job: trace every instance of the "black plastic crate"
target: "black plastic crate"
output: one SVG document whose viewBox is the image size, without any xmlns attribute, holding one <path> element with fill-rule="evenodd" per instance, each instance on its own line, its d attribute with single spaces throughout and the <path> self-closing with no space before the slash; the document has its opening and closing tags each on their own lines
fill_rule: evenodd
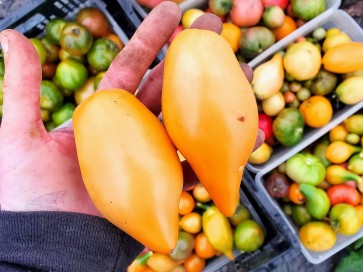
<svg viewBox="0 0 363 272">
<path fill-rule="evenodd" d="M 117 0 L 117 1 L 123 10 L 123 11 L 128 17 L 128 21 L 133 24 L 133 30 L 128 37 L 131 38 L 133 34 L 136 30 L 139 25 L 141 24 L 145 17 L 141 16 L 135 8 L 135 0 Z M 164 46 L 160 51 L 156 57 L 150 68 L 152 68 L 159 63 L 165 58 L 166 52 L 166 46 Z M 118 21 L 121 22 L 123 21 Z"/>
<path fill-rule="evenodd" d="M 271 209 L 263 205 L 262 202 L 264 201 L 263 196 L 254 183 L 254 179 L 253 174 L 245 170 L 241 187 L 246 197 L 257 212 L 259 217 L 265 226 L 268 226 L 264 244 L 259 250 L 249 253 L 242 254 L 235 259 L 224 266 L 214 271 L 223 272 L 231 271 L 240 272 L 248 271 L 253 272 L 289 271 L 286 268 L 286 264 L 294 260 L 300 253 L 300 247 L 298 242 L 289 230 L 287 225 L 284 225 L 280 214 L 278 213 L 271 207 Z M 278 224 L 275 222 L 282 222 L 282 224 Z"/>
</svg>

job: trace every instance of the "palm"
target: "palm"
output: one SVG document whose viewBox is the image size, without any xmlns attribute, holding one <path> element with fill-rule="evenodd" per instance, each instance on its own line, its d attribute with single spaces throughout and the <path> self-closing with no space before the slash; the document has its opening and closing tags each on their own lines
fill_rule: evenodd
<svg viewBox="0 0 363 272">
<path fill-rule="evenodd" d="M 77 159 L 73 132 L 68 129 L 62 129 L 49 134 L 44 130 L 34 135 L 28 134 L 10 142 L 10 138 L 5 135 L 0 135 L 0 172 L 3 189 L 0 192 L 0 197 L 2 201 L 2 209 L 9 210 L 21 210 L 36 211 L 43 210 L 80 212 L 95 215 L 100 215 L 89 197 L 82 181 Z"/>
</svg>

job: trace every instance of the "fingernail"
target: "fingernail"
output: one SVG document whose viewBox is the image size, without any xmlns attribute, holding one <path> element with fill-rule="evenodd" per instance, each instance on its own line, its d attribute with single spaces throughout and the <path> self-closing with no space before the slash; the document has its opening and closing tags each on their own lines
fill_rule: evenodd
<svg viewBox="0 0 363 272">
<path fill-rule="evenodd" d="M 0 33 L 0 41 L 3 53 L 3 54 L 7 54 L 8 50 L 8 38 L 4 35 Z"/>
</svg>

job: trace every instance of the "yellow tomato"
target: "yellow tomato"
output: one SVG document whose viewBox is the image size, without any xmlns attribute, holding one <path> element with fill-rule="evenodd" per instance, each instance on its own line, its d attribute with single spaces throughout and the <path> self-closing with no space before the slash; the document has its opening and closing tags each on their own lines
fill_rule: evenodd
<svg viewBox="0 0 363 272">
<path fill-rule="evenodd" d="M 324 222 L 314 221 L 316 222 L 309 222 L 304 225 L 300 228 L 299 235 L 301 241 L 304 246 L 308 249 L 314 251 L 324 251 L 329 249 L 335 245 L 336 239 L 336 234 L 332 228 L 328 224 Z"/>
<path fill-rule="evenodd" d="M 197 18 L 205 13 L 204 11 L 200 9 L 195 8 L 193 9 L 189 9 L 183 13 L 181 21 L 183 26 L 185 29 L 190 28 L 190 27 L 192 24 Z"/>
<path fill-rule="evenodd" d="M 221 35 L 225 38 L 230 45 L 233 51 L 236 52 L 238 51 L 239 47 L 239 42 L 241 35 L 241 31 L 239 27 L 232 23 L 226 22 L 227 23 L 223 23 L 223 27 Z"/>
<path fill-rule="evenodd" d="M 182 217 L 179 223 L 179 225 L 181 228 L 183 230 L 189 233 L 194 234 L 199 233 L 202 227 L 202 218 L 200 214 L 196 212 L 192 212 L 187 214 Z"/>
</svg>

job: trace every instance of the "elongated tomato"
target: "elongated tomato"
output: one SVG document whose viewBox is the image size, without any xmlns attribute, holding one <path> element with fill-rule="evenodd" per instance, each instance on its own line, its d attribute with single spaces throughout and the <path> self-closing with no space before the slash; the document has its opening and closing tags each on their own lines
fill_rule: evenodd
<svg viewBox="0 0 363 272">
<path fill-rule="evenodd" d="M 190 164 L 199 179 L 206 189 L 217 206 L 224 215 L 229 216 L 233 215 L 238 203 L 241 180 L 245 165 L 253 149 L 258 130 L 258 116 L 257 105 L 252 89 L 228 43 L 220 36 L 212 31 L 195 29 L 189 29 L 182 32 L 175 38 L 168 50 L 165 61 L 162 100 L 162 111 L 165 125 L 168 133 L 177 148 Z"/>
<path fill-rule="evenodd" d="M 92 200 L 105 218 L 150 249 L 160 253 L 169 253 L 176 245 L 178 237 L 178 206 L 183 184 L 182 168 L 176 150 L 165 129 L 159 121 L 141 102 L 128 92 L 123 90 L 114 89 L 98 91 L 77 107 L 73 116 L 73 121 L 77 152 L 82 175 L 86 187 Z"/>
</svg>

